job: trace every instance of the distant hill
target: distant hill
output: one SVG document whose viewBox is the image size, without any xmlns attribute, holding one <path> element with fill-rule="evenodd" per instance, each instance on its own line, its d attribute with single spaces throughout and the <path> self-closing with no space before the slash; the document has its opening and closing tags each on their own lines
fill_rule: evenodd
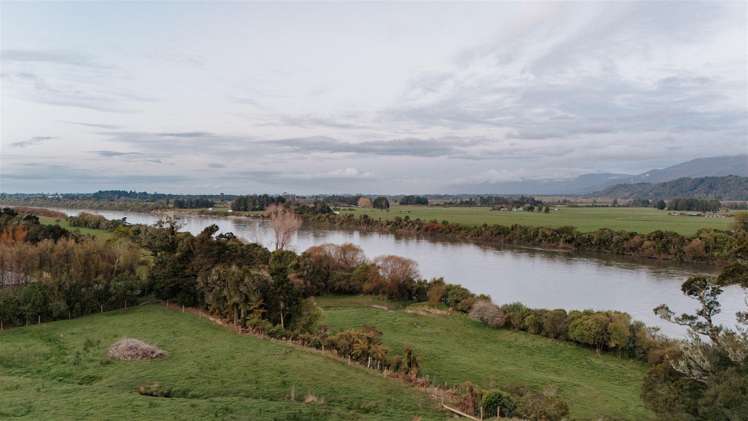
<svg viewBox="0 0 748 421">
<path fill-rule="evenodd" d="M 670 181 L 657 183 L 618 184 L 592 194 L 593 196 L 629 199 L 637 198 L 653 200 L 679 198 L 708 198 L 724 200 L 748 200 L 748 177 L 744 177 L 731 175 L 722 177 L 701 177 L 695 178 L 685 177 Z"/>
<path fill-rule="evenodd" d="M 654 169 L 641 174 L 599 173 L 584 174 L 570 179 L 555 179 L 525 180 L 501 182 L 488 182 L 454 186 L 453 191 L 459 193 L 498 194 L 526 194 L 567 195 L 587 194 L 599 191 L 620 184 L 653 183 L 665 182 L 687 177 L 695 178 L 702 177 L 719 177 L 733 175 L 744 177 L 748 177 L 748 155 L 735 155 L 704 158 L 695 159 L 661 169 Z"/>
<path fill-rule="evenodd" d="M 748 155 L 737 155 L 735 156 L 727 156 L 704 158 L 696 159 L 662 169 L 658 169 L 649 171 L 634 177 L 630 182 L 635 183 L 643 182 L 654 183 L 664 182 L 686 177 L 722 177 L 732 175 L 744 177 L 748 177 Z"/>
</svg>

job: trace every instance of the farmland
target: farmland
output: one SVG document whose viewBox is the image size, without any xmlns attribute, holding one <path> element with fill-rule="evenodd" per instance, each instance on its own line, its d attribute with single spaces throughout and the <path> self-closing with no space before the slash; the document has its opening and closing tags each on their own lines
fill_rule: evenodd
<svg viewBox="0 0 748 421">
<path fill-rule="evenodd" d="M 649 208 L 614 208 L 602 207 L 592 208 L 559 206 L 557 211 L 547 213 L 537 212 L 515 212 L 495 211 L 488 207 L 394 206 L 387 211 L 368 208 L 343 208 L 340 214 L 368 215 L 373 218 L 391 219 L 408 216 L 412 219 L 433 220 L 469 225 L 495 224 L 506 225 L 517 224 L 521 225 L 553 227 L 572 226 L 583 232 L 588 232 L 603 228 L 647 233 L 657 230 L 669 230 L 685 235 L 690 235 L 702 228 L 729 229 L 732 219 L 728 217 L 717 217 L 711 218 L 692 216 L 674 216 L 665 211 Z"/>
<path fill-rule="evenodd" d="M 330 358 L 283 344 L 237 334 L 191 314 L 174 311 L 158 305 L 150 305 L 71 320 L 13 329 L 0 333 L 0 418 L 39 419 L 274 419 L 401 420 L 419 416 L 423 419 L 444 419 L 446 414 L 436 411 L 436 404 L 421 392 L 357 366 L 350 366 Z M 169 353 L 166 359 L 149 361 L 110 361 L 104 356 L 108 346 L 122 337 L 135 337 L 157 345 Z M 138 385 L 155 381 L 173 390 L 172 398 L 143 397 L 136 392 Z"/>
<path fill-rule="evenodd" d="M 408 345 L 421 352 L 424 373 L 437 383 L 457 384 L 468 380 L 484 387 L 503 387 L 522 384 L 541 390 L 545 387 L 556 388 L 560 396 L 569 404 L 574 419 L 597 419 L 602 416 L 641 420 L 653 417 L 640 400 L 639 391 L 646 367 L 643 363 L 609 354 L 598 355 L 593 350 L 537 336 L 505 329 L 498 330 L 489 328 L 471 320 L 464 315 L 419 314 L 417 305 L 406 307 L 372 297 L 324 297 L 316 300 L 324 310 L 324 322 L 337 330 L 368 325 L 382 330 L 385 344 L 396 351 Z"/>
</svg>

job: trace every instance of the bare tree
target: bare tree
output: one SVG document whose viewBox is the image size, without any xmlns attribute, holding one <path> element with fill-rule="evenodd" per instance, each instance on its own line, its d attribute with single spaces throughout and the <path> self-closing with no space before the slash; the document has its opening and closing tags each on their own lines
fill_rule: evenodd
<svg viewBox="0 0 748 421">
<path fill-rule="evenodd" d="M 419 275 L 416 262 L 410 259 L 399 256 L 391 255 L 378 256 L 375 260 L 374 260 L 379 269 L 381 276 L 388 281 L 401 282 L 410 279 L 417 279 Z"/>
<path fill-rule="evenodd" d="M 369 198 L 363 196 L 358 199 L 357 203 L 358 207 L 363 208 L 371 208 L 373 207 L 372 202 Z"/>
<path fill-rule="evenodd" d="M 292 237 L 302 225 L 302 218 L 292 210 L 281 205 L 272 204 L 265 209 L 265 216 L 270 218 L 275 236 L 275 250 L 284 250 L 288 245 Z"/>
</svg>

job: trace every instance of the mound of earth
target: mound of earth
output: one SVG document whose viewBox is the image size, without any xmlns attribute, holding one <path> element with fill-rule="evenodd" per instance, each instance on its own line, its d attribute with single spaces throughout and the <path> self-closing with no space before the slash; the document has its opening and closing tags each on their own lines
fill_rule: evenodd
<svg viewBox="0 0 748 421">
<path fill-rule="evenodd" d="M 129 361 L 138 360 L 148 360 L 166 357 L 168 354 L 159 348 L 137 339 L 131 338 L 123 338 L 113 344 L 107 352 L 107 356 L 112 359 Z"/>
</svg>

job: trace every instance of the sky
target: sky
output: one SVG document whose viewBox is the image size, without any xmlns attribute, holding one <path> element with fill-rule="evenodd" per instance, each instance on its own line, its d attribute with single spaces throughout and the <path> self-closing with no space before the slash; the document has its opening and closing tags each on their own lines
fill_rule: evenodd
<svg viewBox="0 0 748 421">
<path fill-rule="evenodd" d="M 748 152 L 748 8 L 746 2 L 611 2 L 583 3 L 537 1 L 481 3 L 204 3 L 150 2 L 0 3 L 0 192 L 90 192 L 105 188 L 176 193 L 420 193 L 469 192 L 474 186 L 521 180 L 567 178 L 594 172 L 635 174 L 696 158 Z"/>
</svg>

